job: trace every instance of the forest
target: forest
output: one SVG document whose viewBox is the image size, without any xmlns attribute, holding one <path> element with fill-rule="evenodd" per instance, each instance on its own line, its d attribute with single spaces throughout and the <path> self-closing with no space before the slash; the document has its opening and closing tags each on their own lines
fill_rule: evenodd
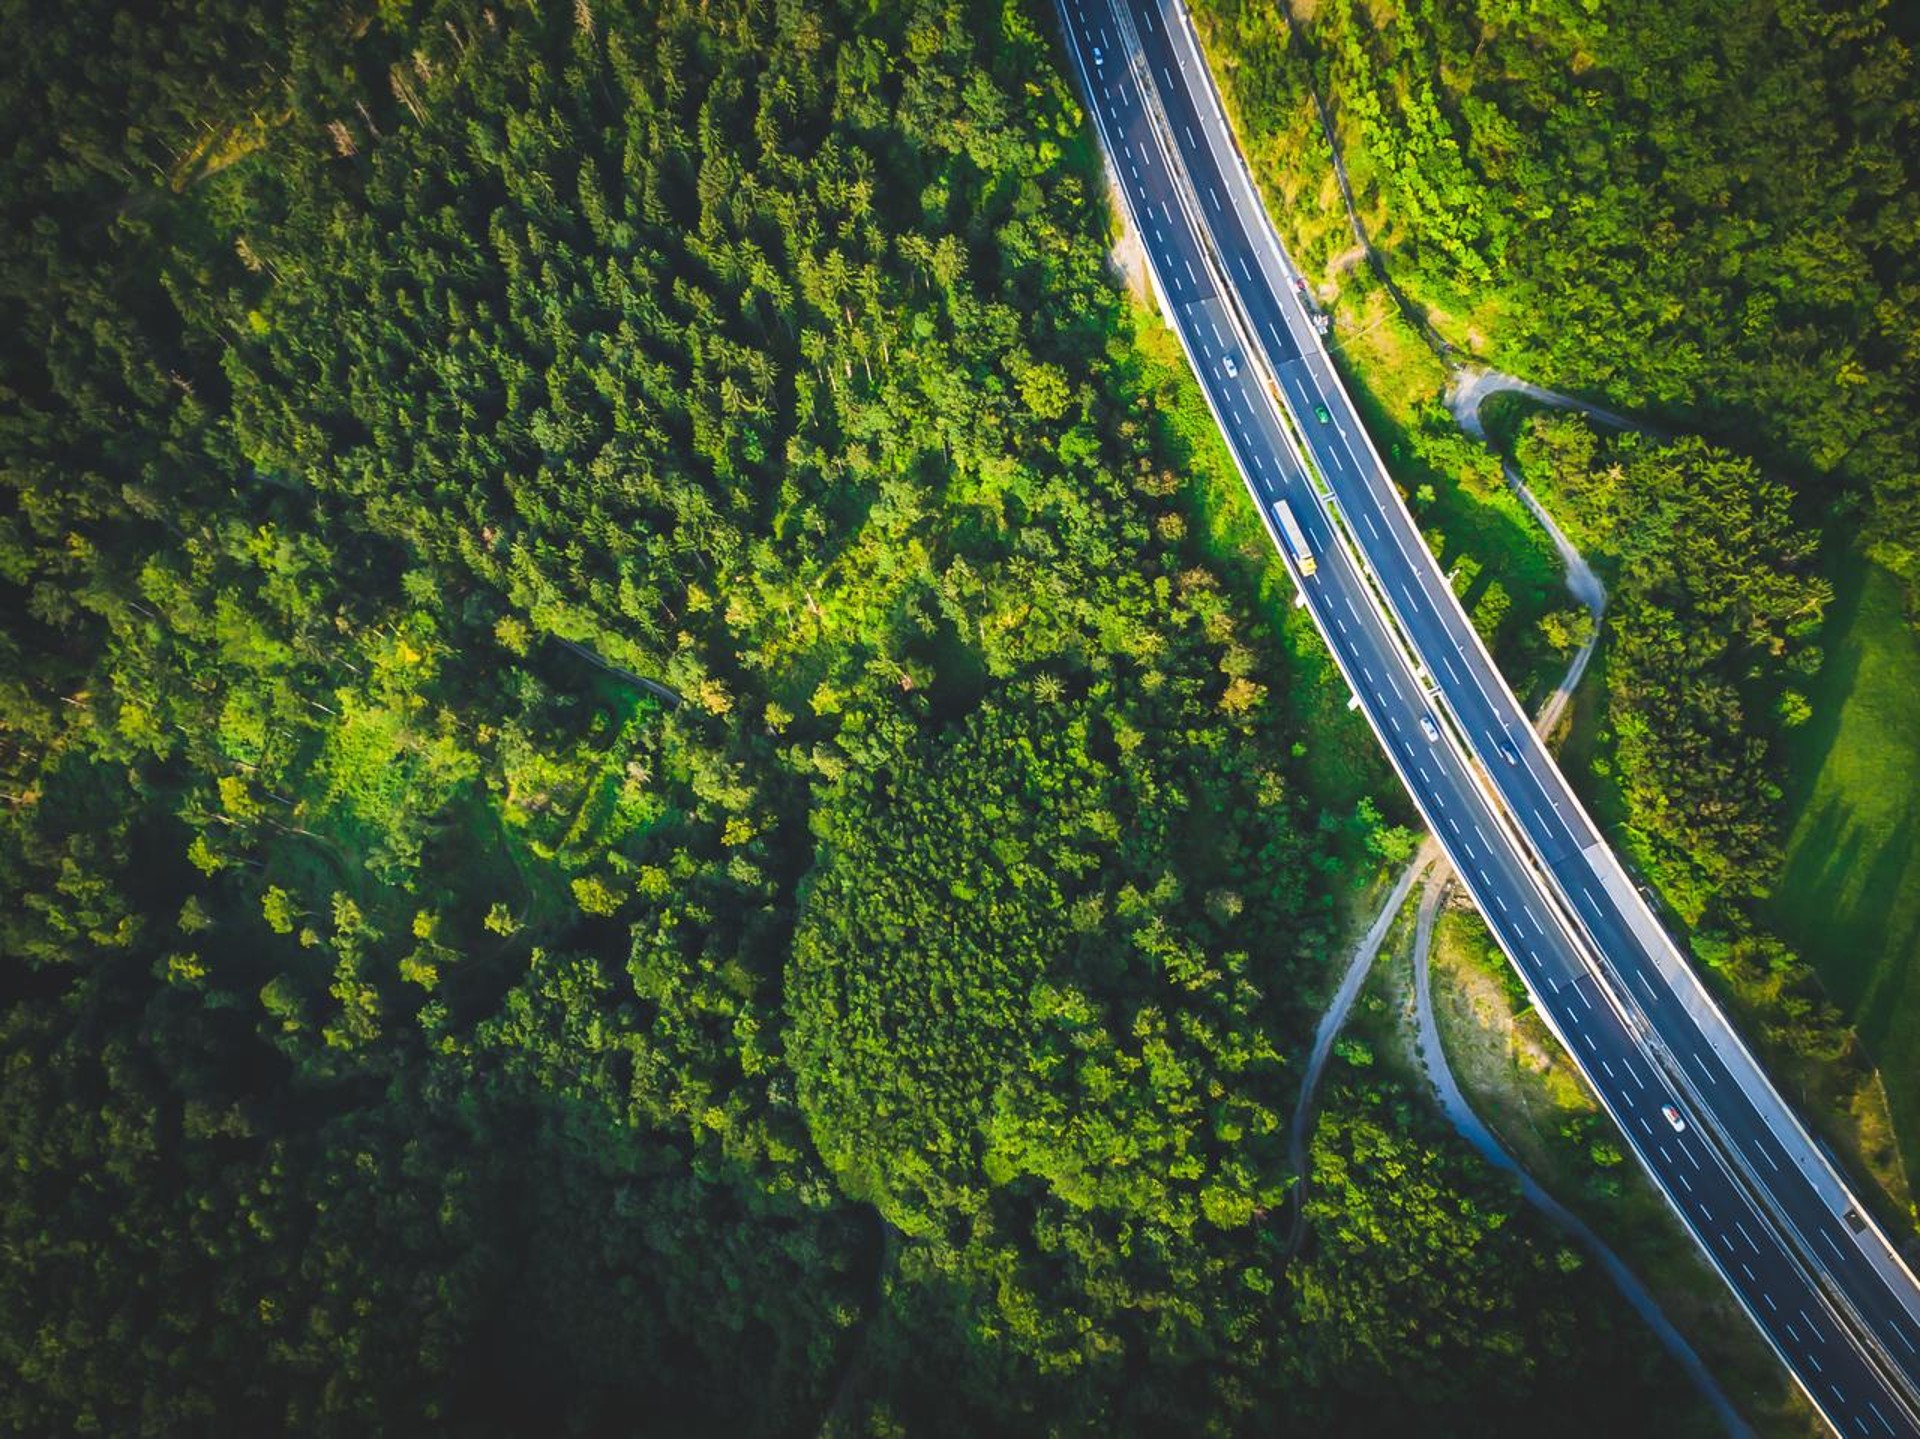
<svg viewBox="0 0 1920 1439">
<path fill-rule="evenodd" d="M 512 3 L 84 0 L 54 13 L 9 0 L 0 94 L 18 126 L 0 165 L 0 771 L 0 1247 L 0 1427 L 16 1433 L 1155 1434 L 1703 1432 L 1705 1413 L 1602 1277 L 1461 1149 L 1405 1085 L 1351 1052 L 1334 1073 L 1315 1146 L 1310 1245 L 1281 1262 L 1293 1184 L 1282 1131 L 1327 975 L 1403 801 L 1327 807 L 1313 775 L 1323 682 L 1192 534 L 1189 481 L 1140 359 L 1137 316 L 1111 278 L 1099 161 L 1042 9 L 967 3 Z M 1787 586 L 1760 629 L 1790 634 L 1798 592 Z"/>
</svg>

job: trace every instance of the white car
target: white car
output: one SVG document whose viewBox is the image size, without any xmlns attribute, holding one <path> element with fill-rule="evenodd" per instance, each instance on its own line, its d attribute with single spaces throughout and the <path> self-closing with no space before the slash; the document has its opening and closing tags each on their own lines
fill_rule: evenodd
<svg viewBox="0 0 1920 1439">
<path fill-rule="evenodd" d="M 1669 1104 L 1661 1106 L 1661 1112 L 1666 1121 L 1676 1134 L 1684 1133 L 1687 1127 L 1685 1121 L 1675 1106 Z"/>
<path fill-rule="evenodd" d="M 1237 378 L 1238 372 L 1237 363 L 1231 355 L 1225 355 L 1222 364 L 1223 371 L 1228 378 Z"/>
<path fill-rule="evenodd" d="M 1092 48 L 1091 54 L 1093 63 L 1096 68 L 1100 68 L 1103 64 L 1103 55 L 1101 49 L 1097 46 Z"/>
<path fill-rule="evenodd" d="M 1422 713 L 1419 722 L 1422 730 L 1429 742 L 1437 743 L 1441 737 L 1438 728 L 1430 714 Z"/>
</svg>

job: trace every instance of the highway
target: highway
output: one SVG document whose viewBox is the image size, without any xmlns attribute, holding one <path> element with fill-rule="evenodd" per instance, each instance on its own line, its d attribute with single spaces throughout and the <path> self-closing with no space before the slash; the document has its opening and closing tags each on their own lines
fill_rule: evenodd
<svg viewBox="0 0 1920 1439">
<path fill-rule="evenodd" d="M 1823 1416 L 1843 1435 L 1920 1435 L 1920 1288 L 1713 1004 L 1537 738 L 1425 544 L 1329 362 L 1292 269 L 1244 169 L 1184 11 L 1174 0 L 1061 0 L 1068 48 L 1128 212 L 1146 250 L 1158 292 L 1258 507 L 1318 626 L 1397 772 L 1551 1025 L 1679 1216 Z M 1271 506 L 1288 504 L 1318 564 L 1307 576 L 1283 543 Z"/>
</svg>

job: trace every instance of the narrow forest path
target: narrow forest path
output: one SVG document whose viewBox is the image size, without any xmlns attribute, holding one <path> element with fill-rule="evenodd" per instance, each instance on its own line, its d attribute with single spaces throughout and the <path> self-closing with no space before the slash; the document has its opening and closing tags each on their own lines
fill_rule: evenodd
<svg viewBox="0 0 1920 1439">
<path fill-rule="evenodd" d="M 1489 1165 L 1516 1178 L 1523 1198 L 1590 1253 L 1714 1411 L 1725 1431 L 1736 1439 L 1751 1439 L 1752 1430 L 1691 1344 L 1672 1323 L 1641 1279 L 1586 1223 L 1547 1192 L 1508 1153 L 1490 1127 L 1473 1110 L 1451 1070 L 1439 1034 L 1431 995 L 1430 956 L 1434 925 L 1452 883 L 1451 868 L 1443 863 L 1428 880 L 1416 915 L 1413 982 L 1417 1029 L 1416 1055 L 1448 1122 Z"/>
</svg>

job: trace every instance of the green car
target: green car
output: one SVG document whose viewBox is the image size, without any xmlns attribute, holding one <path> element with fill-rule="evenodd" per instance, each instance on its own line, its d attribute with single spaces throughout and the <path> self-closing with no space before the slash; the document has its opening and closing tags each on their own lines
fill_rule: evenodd
<svg viewBox="0 0 1920 1439">
<path fill-rule="evenodd" d="M 1327 408 L 1324 403 L 1315 403 L 1315 410 L 1316 417 L 1321 424 L 1331 423 L 1331 417 Z"/>
</svg>

